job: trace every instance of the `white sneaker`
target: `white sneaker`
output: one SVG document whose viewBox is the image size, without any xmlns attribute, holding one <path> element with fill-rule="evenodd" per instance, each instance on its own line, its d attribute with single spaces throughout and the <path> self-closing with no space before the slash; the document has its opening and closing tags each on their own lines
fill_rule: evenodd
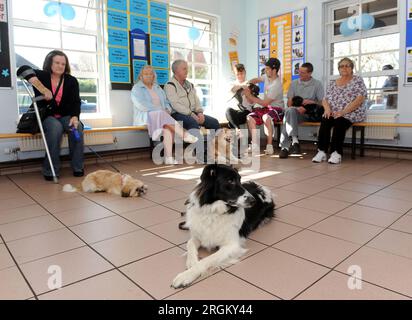
<svg viewBox="0 0 412 320">
<path fill-rule="evenodd" d="M 331 155 L 328 161 L 328 163 L 333 164 L 339 164 L 341 163 L 341 159 L 342 159 L 341 155 L 335 151 L 331 154 Z"/>
<path fill-rule="evenodd" d="M 268 155 L 273 155 L 274 153 L 273 145 L 272 144 L 268 144 L 266 145 L 265 154 Z"/>
<path fill-rule="evenodd" d="M 248 152 L 251 153 L 260 154 L 260 146 L 257 144 L 251 144 L 248 149 Z"/>
<path fill-rule="evenodd" d="M 164 164 L 165 163 L 167 165 L 173 165 L 178 164 L 178 161 L 176 160 L 172 157 L 166 157 L 165 160 Z"/>
<path fill-rule="evenodd" d="M 189 133 L 186 133 L 183 138 L 183 141 L 190 144 L 196 143 L 198 141 L 198 137 L 195 136 Z"/>
<path fill-rule="evenodd" d="M 319 163 L 323 162 L 321 161 L 326 161 L 327 157 L 326 158 L 326 153 L 324 151 L 318 150 L 318 153 L 312 158 L 312 162 Z"/>
</svg>

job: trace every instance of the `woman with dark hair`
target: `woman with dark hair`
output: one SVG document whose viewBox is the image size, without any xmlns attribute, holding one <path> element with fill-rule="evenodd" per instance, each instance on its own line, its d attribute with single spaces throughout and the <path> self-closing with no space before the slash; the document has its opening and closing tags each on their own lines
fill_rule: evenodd
<svg viewBox="0 0 412 320">
<path fill-rule="evenodd" d="M 363 80 L 360 76 L 354 75 L 354 64 L 352 60 L 348 58 L 343 58 L 338 62 L 339 78 L 331 82 L 327 88 L 325 97 L 323 100 L 324 113 L 319 130 L 318 139 L 318 152 L 312 160 L 314 162 L 319 163 L 326 160 L 329 147 L 330 147 L 330 157 L 328 162 L 332 164 L 337 164 L 341 163 L 343 148 L 343 143 L 347 129 L 355 122 L 361 122 L 365 120 L 366 116 L 366 111 L 364 106 L 364 102 L 367 96 L 367 90 Z M 332 140 L 331 133 L 333 127 Z"/>
<path fill-rule="evenodd" d="M 44 96 L 45 100 L 39 101 L 38 104 L 39 108 L 45 107 L 49 105 L 47 116 L 43 121 L 43 127 L 50 153 L 56 175 L 59 176 L 60 164 L 60 147 L 62 136 L 64 132 L 69 133 L 77 129 L 79 135 L 68 134 L 69 146 L 73 176 L 80 177 L 84 175 L 83 158 L 83 126 L 79 120 L 81 102 L 79 92 L 79 85 L 77 79 L 69 74 L 71 71 L 68 58 L 62 51 L 57 50 L 53 50 L 46 56 L 43 66 L 43 70 L 32 70 L 32 73 L 25 77 L 32 84 L 36 96 Z M 42 170 L 45 179 L 49 181 L 53 180 L 52 173 L 49 163 L 45 157 Z M 28 69 L 27 65 L 20 68 Z"/>
</svg>

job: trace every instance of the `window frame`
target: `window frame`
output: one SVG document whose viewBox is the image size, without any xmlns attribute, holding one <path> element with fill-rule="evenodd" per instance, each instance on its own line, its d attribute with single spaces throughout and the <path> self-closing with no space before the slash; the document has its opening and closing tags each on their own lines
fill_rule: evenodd
<svg viewBox="0 0 412 320">
<path fill-rule="evenodd" d="M 86 6 L 74 3 L 70 3 L 70 1 L 59 0 L 59 2 L 69 4 L 74 7 L 92 10 L 96 12 L 96 30 L 88 30 L 74 26 L 68 26 L 63 24 L 60 14 L 58 27 L 56 30 L 56 24 L 52 23 L 32 21 L 13 17 L 13 28 L 18 27 L 37 29 L 58 32 L 59 36 L 59 47 L 51 48 L 44 46 L 39 46 L 20 44 L 14 43 L 14 48 L 19 47 L 51 50 L 56 49 L 64 51 L 69 57 L 71 52 L 78 53 L 86 53 L 96 55 L 96 65 L 97 71 L 92 73 L 86 72 L 76 72 L 72 70 L 72 75 L 79 79 L 92 79 L 96 81 L 96 93 L 80 92 L 81 96 L 96 96 L 96 104 L 97 108 L 96 112 L 90 113 L 82 113 L 82 118 L 98 118 L 107 116 L 110 112 L 108 106 L 106 76 L 106 69 L 105 54 L 106 50 L 104 45 L 105 41 L 104 18 L 104 1 L 96 0 L 93 6 Z M 85 50 L 63 49 L 63 33 L 79 34 L 96 37 L 96 51 Z M 38 0 L 46 4 L 48 0 Z M 18 114 L 21 115 L 19 108 L 18 104 Z M 17 92 L 18 97 L 22 93 Z"/>
<path fill-rule="evenodd" d="M 219 49 L 219 22 L 218 17 L 208 14 L 201 13 L 197 11 L 188 9 L 173 5 L 169 5 L 169 19 L 168 23 L 170 31 L 172 25 L 176 25 L 184 27 L 189 27 L 189 26 L 182 24 L 170 22 L 170 18 L 176 17 L 180 19 L 185 19 L 185 17 L 175 16 L 174 13 L 190 16 L 191 27 L 196 22 L 205 23 L 204 19 L 209 22 L 210 30 L 206 30 L 213 36 L 211 40 L 212 44 L 211 48 L 202 47 L 194 44 L 193 40 L 183 46 L 181 44 L 172 42 L 169 37 L 170 49 L 171 53 L 173 48 L 179 49 L 191 50 L 191 62 L 187 62 L 191 70 L 191 79 L 188 75 L 188 80 L 194 84 L 195 88 L 204 85 L 210 85 L 210 91 L 208 97 L 209 104 L 204 107 L 205 110 L 215 113 L 215 106 L 217 105 L 215 99 L 215 92 L 217 92 L 217 88 L 214 79 L 218 73 L 219 67 L 218 51 Z M 208 80 L 195 78 L 195 70 L 196 66 L 206 66 L 210 68 L 210 79 Z M 195 51 L 207 52 L 211 54 L 211 63 L 205 63 L 195 62 Z M 171 68 L 170 69 L 170 75 L 172 78 L 173 74 Z M 197 18 L 203 21 L 196 21 Z M 172 56 L 170 62 L 172 65 Z"/>
<path fill-rule="evenodd" d="M 345 55 L 346 57 L 358 59 L 359 63 L 355 65 L 355 73 L 363 78 L 395 76 L 400 76 L 400 69 L 372 71 L 366 72 L 361 70 L 360 66 L 361 58 L 366 55 L 370 55 L 378 53 L 398 53 L 400 59 L 401 50 L 400 43 L 398 49 L 394 49 L 370 52 L 366 53 L 362 51 L 362 39 L 371 38 L 378 36 L 398 34 L 400 37 L 400 22 L 401 16 L 399 0 L 397 0 L 397 4 L 396 8 L 377 11 L 372 13 L 373 15 L 397 11 L 397 23 L 394 25 L 376 28 L 364 31 L 356 31 L 353 35 L 344 37 L 343 35 L 334 35 L 334 24 L 344 21 L 346 19 L 333 20 L 335 10 L 346 8 L 357 5 L 359 6 L 360 10 L 359 14 L 362 14 L 362 5 L 370 1 L 367 0 L 339 0 L 331 2 L 325 3 L 324 8 L 324 41 L 325 45 L 324 50 L 324 79 L 326 79 L 326 84 L 340 76 L 333 74 L 335 60 L 344 57 L 342 56 L 332 57 L 332 47 L 334 43 L 344 42 L 356 40 L 359 40 L 358 48 L 359 50 L 357 54 Z M 368 88 L 368 96 L 374 92 L 382 92 L 382 88 Z M 399 84 L 397 90 L 390 93 L 399 95 Z M 390 112 L 397 109 L 385 109 L 384 112 Z"/>
</svg>

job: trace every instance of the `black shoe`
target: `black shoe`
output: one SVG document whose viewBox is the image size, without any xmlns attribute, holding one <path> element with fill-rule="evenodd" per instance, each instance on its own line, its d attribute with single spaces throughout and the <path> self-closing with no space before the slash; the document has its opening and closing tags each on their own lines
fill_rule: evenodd
<svg viewBox="0 0 412 320">
<path fill-rule="evenodd" d="M 80 170 L 82 171 L 74 171 L 73 174 L 74 177 L 80 177 L 84 176 L 84 170 Z"/>
<path fill-rule="evenodd" d="M 47 181 L 54 181 L 54 177 L 52 176 L 47 175 L 43 175 L 44 179 Z M 60 176 L 56 176 L 57 180 L 59 177 Z"/>
<path fill-rule="evenodd" d="M 296 143 L 292 144 L 292 145 L 290 149 L 290 154 L 301 154 L 301 150 L 300 145 L 299 143 Z"/>
<path fill-rule="evenodd" d="M 283 148 L 279 153 L 279 158 L 283 158 L 282 159 L 288 158 L 289 152 L 287 149 Z"/>
</svg>

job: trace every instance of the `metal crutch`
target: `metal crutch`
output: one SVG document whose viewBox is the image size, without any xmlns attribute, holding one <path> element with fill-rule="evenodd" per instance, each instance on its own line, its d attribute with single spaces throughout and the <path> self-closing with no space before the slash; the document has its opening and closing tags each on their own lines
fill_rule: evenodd
<svg viewBox="0 0 412 320">
<path fill-rule="evenodd" d="M 33 103 L 34 108 L 36 116 L 45 148 L 47 157 L 49 162 L 52 173 L 54 183 L 58 183 L 58 179 L 55 173 L 54 167 L 51 158 L 46 138 L 44 132 L 41 119 L 40 120 L 40 115 L 38 110 L 37 101 L 45 99 L 42 97 L 38 97 L 36 98 L 31 91 L 28 86 L 25 79 L 21 79 L 23 83 L 23 84 L 27 91 Z"/>
</svg>

